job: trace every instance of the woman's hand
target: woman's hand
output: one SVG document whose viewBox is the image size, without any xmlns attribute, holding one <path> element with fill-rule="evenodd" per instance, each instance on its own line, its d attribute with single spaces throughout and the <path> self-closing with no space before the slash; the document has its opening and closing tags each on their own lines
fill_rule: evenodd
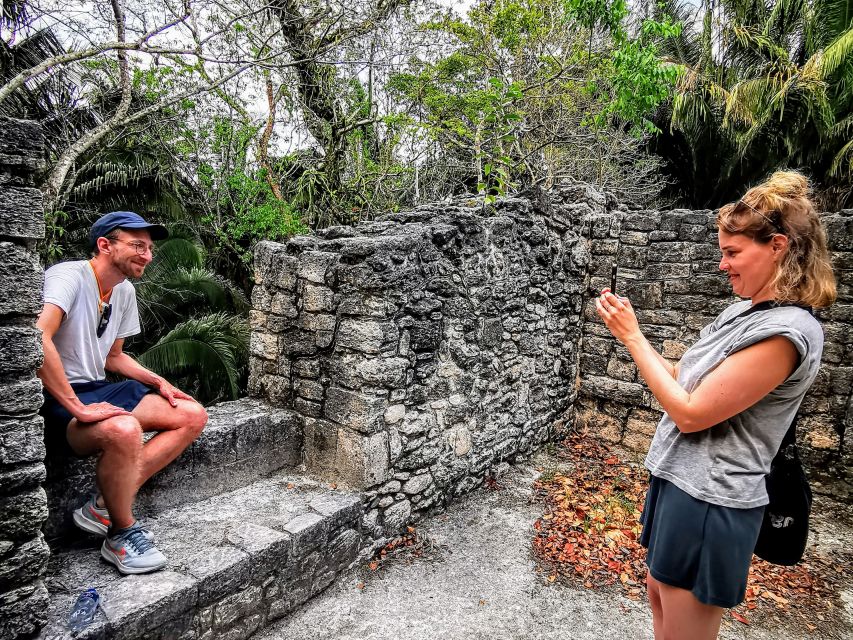
<svg viewBox="0 0 853 640">
<path fill-rule="evenodd" d="M 609 288 L 605 288 L 596 300 L 596 309 L 598 314 L 603 320 L 606 326 L 617 339 L 624 344 L 633 337 L 642 336 L 637 318 L 629 300 L 624 297 L 618 297 L 610 292 Z"/>
</svg>

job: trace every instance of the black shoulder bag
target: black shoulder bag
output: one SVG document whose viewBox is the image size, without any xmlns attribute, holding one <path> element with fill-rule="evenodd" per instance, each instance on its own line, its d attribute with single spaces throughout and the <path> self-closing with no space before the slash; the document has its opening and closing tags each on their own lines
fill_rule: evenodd
<svg viewBox="0 0 853 640">
<path fill-rule="evenodd" d="M 765 480 L 769 501 L 765 508 L 763 520 L 754 552 L 759 557 L 773 564 L 792 566 L 802 559 L 807 544 L 809 518 L 812 501 L 812 493 L 796 449 L 796 429 L 797 417 L 795 416 L 771 464 L 771 469 Z M 782 306 L 769 301 L 754 305 L 731 320 L 762 310 Z"/>
<path fill-rule="evenodd" d="M 779 451 L 772 462 L 770 472 L 765 478 L 769 502 L 766 506 L 761 528 L 754 552 L 759 557 L 771 563 L 790 566 L 800 561 L 803 557 L 807 542 L 812 493 L 797 452 L 796 443 L 796 416 L 784 438 Z"/>
</svg>

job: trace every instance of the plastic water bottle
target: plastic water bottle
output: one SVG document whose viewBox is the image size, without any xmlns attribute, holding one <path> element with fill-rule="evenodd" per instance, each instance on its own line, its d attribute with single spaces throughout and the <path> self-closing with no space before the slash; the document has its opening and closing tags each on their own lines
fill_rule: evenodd
<svg viewBox="0 0 853 640">
<path fill-rule="evenodd" d="M 79 595 L 68 618 L 68 628 L 74 634 L 78 633 L 88 626 L 92 621 L 96 612 L 99 602 L 99 595 L 95 588 L 90 588 L 83 592 Z"/>
</svg>

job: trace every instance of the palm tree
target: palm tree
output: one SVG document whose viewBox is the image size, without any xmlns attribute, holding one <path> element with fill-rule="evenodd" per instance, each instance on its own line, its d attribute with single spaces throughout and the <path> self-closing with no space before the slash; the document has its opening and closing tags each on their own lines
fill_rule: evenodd
<svg viewBox="0 0 853 640">
<path fill-rule="evenodd" d="M 780 0 L 763 4 L 748 0 L 706 0 L 697 12 L 685 1 L 669 0 L 661 9 L 689 26 L 701 23 L 701 28 L 685 28 L 680 36 L 660 42 L 661 51 L 683 71 L 672 104 L 659 115 L 665 134 L 656 141 L 655 150 L 667 157 L 688 202 L 695 206 L 716 206 L 735 197 L 748 185 L 778 167 L 795 166 L 806 169 L 825 185 L 840 176 L 850 185 L 853 174 L 853 123 L 851 119 L 853 68 L 853 0 Z"/>
<path fill-rule="evenodd" d="M 242 294 L 222 278 L 204 268 L 204 256 L 198 244 L 185 230 L 173 227 L 169 238 L 159 244 L 157 254 L 141 280 L 135 285 L 144 335 L 128 344 L 128 350 L 136 353 L 139 361 L 159 374 L 176 382 L 206 404 L 223 399 L 236 399 L 245 387 L 248 360 L 249 332 L 247 319 L 248 302 Z"/>
</svg>

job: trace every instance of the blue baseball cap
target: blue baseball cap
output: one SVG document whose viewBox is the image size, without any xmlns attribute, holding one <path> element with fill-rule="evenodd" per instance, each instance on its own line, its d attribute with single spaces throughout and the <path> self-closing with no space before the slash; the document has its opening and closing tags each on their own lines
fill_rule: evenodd
<svg viewBox="0 0 853 640">
<path fill-rule="evenodd" d="M 128 211 L 114 211 L 106 214 L 100 217 L 93 225 L 90 231 L 89 237 L 90 247 L 95 248 L 98 237 L 103 237 L 115 229 L 144 229 L 149 231 L 152 240 L 161 240 L 168 237 L 168 231 L 163 225 L 147 223 L 139 214 Z"/>
</svg>

